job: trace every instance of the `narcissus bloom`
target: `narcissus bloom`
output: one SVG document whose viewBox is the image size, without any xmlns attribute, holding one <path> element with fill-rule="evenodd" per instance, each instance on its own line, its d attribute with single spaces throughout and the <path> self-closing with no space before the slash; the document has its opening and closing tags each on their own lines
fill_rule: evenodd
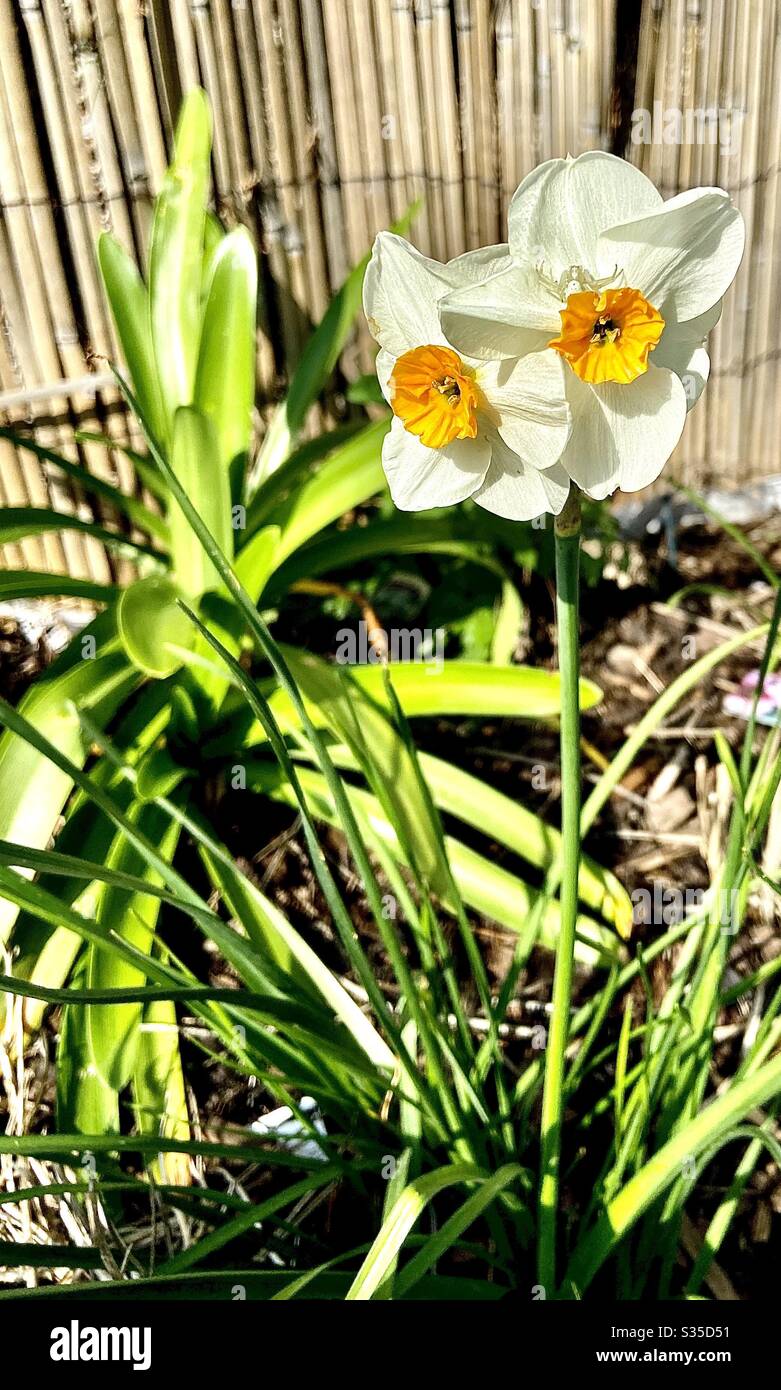
<svg viewBox="0 0 781 1390">
<path fill-rule="evenodd" d="M 745 245 L 743 219 L 724 191 L 713 187 L 684 192 L 666 202 L 642 172 L 622 160 L 598 151 L 575 158 L 557 159 L 541 165 L 524 180 L 513 198 L 509 215 L 510 264 L 485 281 L 450 291 L 440 304 L 442 326 L 456 352 L 499 359 L 546 348 L 556 353 L 565 368 L 564 385 L 574 427 L 560 461 L 570 477 L 592 497 L 602 499 L 619 487 L 632 492 L 655 481 L 678 441 L 688 412 L 703 390 L 710 366 L 703 342 L 720 317 L 722 299 L 737 271 Z"/>
<path fill-rule="evenodd" d="M 438 303 L 447 292 L 476 284 L 511 266 L 506 247 L 494 247 L 467 254 L 445 265 L 425 257 L 398 235 L 383 232 L 377 237 L 364 285 L 364 306 L 369 328 L 381 347 L 376 362 L 379 381 L 394 416 L 383 450 L 383 464 L 395 504 L 405 511 L 449 505 L 471 497 L 484 508 L 511 519 L 529 519 L 546 511 L 558 514 L 566 499 L 570 480 L 558 461 L 570 432 L 570 416 L 564 394 L 562 360 L 554 350 L 518 335 L 515 356 L 457 352 L 442 331 Z"/>
</svg>

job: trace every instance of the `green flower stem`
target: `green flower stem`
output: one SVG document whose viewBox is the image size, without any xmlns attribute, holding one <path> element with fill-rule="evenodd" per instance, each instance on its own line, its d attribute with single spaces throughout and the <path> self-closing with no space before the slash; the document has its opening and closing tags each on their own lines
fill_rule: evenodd
<svg viewBox="0 0 781 1390">
<path fill-rule="evenodd" d="M 561 751 L 562 869 L 560 900 L 560 930 L 556 954 L 551 1015 L 546 1055 L 541 1124 L 541 1156 L 538 1234 L 538 1279 L 550 1297 L 554 1292 L 556 1275 L 556 1240 L 565 1062 L 568 1040 L 578 893 L 580 846 L 580 796 L 581 788 L 579 686 L 579 571 L 581 520 L 580 490 L 573 484 L 566 504 L 555 522 L 558 654 L 561 683 L 560 747 Z"/>
</svg>

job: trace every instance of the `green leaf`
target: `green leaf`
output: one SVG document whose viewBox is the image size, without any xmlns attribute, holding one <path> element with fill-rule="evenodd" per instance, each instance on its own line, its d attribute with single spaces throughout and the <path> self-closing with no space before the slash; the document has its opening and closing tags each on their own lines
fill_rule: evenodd
<svg viewBox="0 0 781 1390">
<path fill-rule="evenodd" d="M 230 865 L 204 848 L 202 854 L 211 878 L 224 896 L 234 914 L 243 924 L 251 941 L 274 960 L 280 969 L 312 997 L 324 1002 L 349 1032 L 370 1061 L 378 1067 L 393 1070 L 395 1065 L 394 1055 L 371 1023 L 315 952 L 275 906 L 251 881 Z"/>
<path fill-rule="evenodd" d="M 138 682 L 138 673 L 128 662 L 116 633 L 115 616 L 110 611 L 95 620 L 37 680 L 20 702 L 19 712 L 80 767 L 86 759 L 87 746 L 72 702 L 77 701 L 99 725 L 110 719 Z M 48 842 L 73 784 L 71 778 L 16 733 L 7 730 L 0 739 L 0 837 L 41 850 Z M 18 912 L 9 902 L 0 901 L 0 940 L 5 941 Z"/>
<path fill-rule="evenodd" d="M 407 1236 L 429 1202 L 442 1191 L 450 1187 L 465 1183 L 485 1180 L 486 1175 L 474 1166 L 466 1164 L 450 1164 L 418 1178 L 404 1189 L 385 1220 L 346 1296 L 347 1301 L 369 1300 L 383 1283 Z M 495 1177 L 506 1180 L 505 1170 L 501 1170 Z M 512 1176 L 521 1170 L 513 1165 Z"/>
<path fill-rule="evenodd" d="M 516 876 L 451 836 L 445 836 L 445 845 L 456 886 L 465 904 L 514 933 L 520 932 L 538 903 L 539 894 Z M 586 915 L 578 918 L 579 940 L 576 944 L 576 958 L 588 966 L 606 966 L 619 957 L 621 948 L 615 935 Z M 399 863 L 406 863 L 405 853 L 377 798 L 360 788 L 344 783 L 344 789 L 355 810 L 369 821 L 372 829 Z M 322 775 L 309 768 L 301 767 L 297 773 L 315 817 L 338 829 L 340 821 Z M 247 766 L 248 786 L 294 806 L 296 802 L 290 786 L 279 778 L 278 769 L 256 764 Z M 540 944 L 549 949 L 555 948 L 559 927 L 559 907 L 553 899 L 543 911 L 539 939 Z M 457 906 L 446 895 L 441 901 L 447 912 L 454 912 Z"/>
<path fill-rule="evenodd" d="M 255 329 L 257 290 L 257 265 L 255 251 L 248 231 L 242 226 L 224 237 L 214 255 L 211 267 L 211 285 L 205 308 L 195 384 L 194 404 L 213 424 L 216 436 L 219 465 L 232 482 L 229 495 L 239 502 L 252 429 L 252 413 L 255 395 Z"/>
<path fill-rule="evenodd" d="M 425 799 L 421 792 L 409 751 L 389 720 L 363 693 L 344 668 L 337 668 L 310 654 L 287 649 L 288 666 L 300 691 L 311 707 L 310 714 L 319 721 L 323 720 L 335 735 L 347 745 L 385 808 L 402 844 L 410 846 L 416 869 L 436 893 L 445 893 L 448 880 L 447 866 L 440 852 L 437 831 L 431 820 Z"/>
<path fill-rule="evenodd" d="M 72 1130 L 85 1134 L 106 1136 L 118 1133 L 120 1128 L 118 1097 L 116 1091 L 97 1073 L 93 1064 L 87 1029 L 85 1009 L 67 1006 L 63 1012 L 57 1047 L 57 1124 L 59 1129 Z M 76 972 L 76 985 L 83 982 L 84 966 Z M 82 1163 L 87 1161 L 84 1145 Z"/>
<path fill-rule="evenodd" d="M 150 556 L 161 565 L 167 563 L 165 554 L 146 544 L 135 541 L 122 534 L 71 514 L 47 508 L 21 507 L 0 508 L 0 545 L 24 540 L 29 537 L 54 531 L 73 531 L 90 536 L 105 546 L 128 558 L 138 560 L 139 556 Z"/>
<path fill-rule="evenodd" d="M 46 572 L 5 570 L 0 572 L 0 602 L 21 598 L 55 596 L 72 597 L 109 604 L 119 596 L 121 590 L 116 586 L 86 579 Z"/>
<path fill-rule="evenodd" d="M 496 616 L 496 621 L 491 643 L 491 661 L 499 666 L 508 665 L 511 661 L 518 643 L 523 619 L 523 606 L 518 591 L 510 579 L 504 579 L 502 586 L 502 592 Z"/>
<path fill-rule="evenodd" d="M 240 551 L 235 562 L 235 571 L 244 586 L 257 600 L 263 591 L 268 577 L 274 570 L 282 529 L 277 525 L 267 525 L 254 533 L 249 541 Z"/>
<path fill-rule="evenodd" d="M 246 541 L 250 540 L 255 531 L 265 523 L 272 512 L 290 493 L 315 472 L 325 456 L 329 455 L 364 427 L 358 420 L 348 422 L 330 431 L 326 431 L 300 444 L 297 448 L 258 490 L 247 509 Z"/>
<path fill-rule="evenodd" d="M 402 707 L 408 716 L 448 715 L 519 718 L 540 720 L 558 717 L 560 706 L 560 679 L 558 673 L 520 665 L 501 666 L 485 663 L 446 661 L 437 669 L 422 663 L 399 661 L 392 666 L 393 684 Z M 379 703 L 384 703 L 381 670 L 376 666 L 353 667 L 353 676 L 368 694 Z M 596 684 L 584 678 L 580 682 L 581 710 L 591 709 L 601 701 L 602 694 Z"/>
<path fill-rule="evenodd" d="M 41 461 L 53 464 L 74 481 L 82 491 L 104 499 L 117 511 L 124 515 L 134 524 L 165 545 L 167 541 L 167 527 L 164 519 L 149 509 L 138 499 L 124 494 L 121 490 L 105 480 L 90 473 L 86 468 L 39 444 L 35 440 L 4 427 L 0 427 L 0 438 L 8 439 L 17 448 L 23 448 L 35 454 Z M 108 438 L 105 442 L 107 447 L 114 447 L 114 442 Z"/>
<path fill-rule="evenodd" d="M 350 439 L 326 459 L 321 468 L 296 491 L 292 496 L 271 518 L 281 526 L 282 534 L 276 560 L 278 565 L 319 531 L 361 503 L 386 490 L 386 486 L 381 460 L 382 444 L 389 427 L 386 420 L 368 426 Z"/>
<path fill-rule="evenodd" d="M 545 720 L 557 717 L 560 709 L 560 679 L 558 673 L 520 665 L 503 666 L 455 660 L 439 664 L 399 660 L 391 666 L 393 685 L 404 713 L 409 717 L 452 716 L 469 716 L 481 719 L 503 717 L 521 719 Z M 377 664 L 349 667 L 351 677 L 377 705 L 389 709 L 383 685 L 383 672 Z M 601 690 L 592 682 L 584 678 L 580 682 L 581 709 L 593 708 L 602 699 Z M 276 692 L 270 702 L 277 717 L 289 722 L 292 717 L 292 707 L 283 692 Z M 288 663 L 296 660 L 297 650 L 283 647 Z"/>
<path fill-rule="evenodd" d="M 111 1009 L 86 1006 L 87 1035 L 94 1067 L 108 1086 L 119 1092 L 126 1085 L 134 1071 L 142 1008 L 138 1003 L 115 1004 Z M 129 895 L 124 889 L 105 885 L 100 896 L 97 918 L 112 934 L 149 953 L 161 904 L 160 899 L 141 891 Z M 119 989 L 144 984 L 145 976 L 121 957 L 98 946 L 91 946 L 88 952 L 87 987 L 92 990 Z M 160 852 L 170 861 L 178 840 L 180 827 L 156 807 L 134 802 L 126 813 L 160 846 Z M 119 833 L 109 854 L 107 867 L 159 883 L 142 854 Z"/>
<path fill-rule="evenodd" d="M 103 233 L 98 243 L 98 256 L 101 272 L 124 355 L 139 403 L 155 439 L 163 443 L 166 436 L 165 412 L 153 345 L 149 298 L 146 287 L 133 260 L 110 233 Z"/>
<path fill-rule="evenodd" d="M 637 1220 L 670 1185 L 681 1176 L 685 1165 L 719 1140 L 734 1124 L 781 1093 L 781 1055 L 777 1055 L 740 1082 L 734 1082 L 656 1152 L 623 1187 L 607 1207 L 592 1230 L 586 1233 L 577 1246 L 568 1271 L 567 1284 L 579 1297 L 589 1285 L 614 1247 L 632 1228 Z"/>
<path fill-rule="evenodd" d="M 521 804 L 459 767 L 425 753 L 419 753 L 419 760 L 437 807 L 506 847 L 545 874 L 556 862 L 560 852 L 561 833 Z M 626 939 L 632 920 L 632 904 L 627 891 L 612 872 L 605 869 L 584 853 L 581 857 L 579 877 L 579 897 L 588 908 L 599 913 Z M 350 766 L 354 760 L 336 749 L 331 753 L 338 766 Z"/>
<path fill-rule="evenodd" d="M 132 1078 L 134 1103 L 138 1129 L 144 1134 L 161 1136 L 163 1140 L 188 1140 L 191 1135 L 175 1005 L 169 1001 L 157 1001 L 146 1006 Z M 190 1163 L 186 1155 L 161 1152 L 147 1167 L 155 1183 L 186 1185 L 190 1183 Z"/>
<path fill-rule="evenodd" d="M 123 593 L 117 607 L 117 626 L 127 656 L 142 673 L 158 678 L 169 676 L 182 665 L 183 653 L 193 646 L 193 631 L 180 606 L 182 592 L 169 576 L 150 576 L 132 583 Z"/>
<path fill-rule="evenodd" d="M 406 1265 L 397 1279 L 394 1292 L 398 1298 L 407 1293 L 430 1268 L 469 1228 L 490 1205 L 502 1191 L 516 1181 L 523 1171 L 518 1164 L 507 1164 L 481 1183 L 480 1187 L 463 1203 L 425 1243 Z"/>
<path fill-rule="evenodd" d="M 176 131 L 174 157 L 157 200 L 152 233 L 149 264 L 149 287 L 151 335 L 164 404 L 170 424 L 178 407 L 192 403 L 201 334 L 201 299 L 206 207 L 209 189 L 211 136 L 211 117 L 205 92 L 195 88 L 185 97 Z"/>
<path fill-rule="evenodd" d="M 230 487 L 228 473 L 220 454 L 218 439 L 214 424 L 192 406 L 177 410 L 174 423 L 171 466 L 185 491 L 225 554 L 230 557 L 233 552 Z M 172 501 L 169 512 L 170 548 L 173 574 L 185 593 L 196 599 L 208 590 L 222 587 L 219 576 L 178 505 Z"/>
</svg>

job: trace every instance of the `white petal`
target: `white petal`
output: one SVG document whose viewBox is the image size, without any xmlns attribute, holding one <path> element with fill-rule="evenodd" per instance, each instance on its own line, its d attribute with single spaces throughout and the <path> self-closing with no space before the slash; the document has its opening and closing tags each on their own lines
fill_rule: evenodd
<svg viewBox="0 0 781 1390">
<path fill-rule="evenodd" d="M 445 345 L 446 341 L 441 328 L 437 306 L 439 298 L 450 286 L 443 276 L 444 266 L 424 256 L 403 238 L 392 233 L 382 232 L 376 238 L 364 281 L 363 294 L 364 310 L 371 333 L 384 349 L 396 358 L 412 348 L 428 344 Z"/>
<path fill-rule="evenodd" d="M 382 460 L 394 504 L 401 510 L 414 511 L 455 504 L 471 496 L 483 481 L 490 461 L 491 450 L 487 438 L 481 437 L 471 440 L 456 440 L 441 450 L 429 449 L 417 437 L 406 430 L 398 417 L 394 417 L 390 431 L 384 442 Z"/>
<path fill-rule="evenodd" d="M 440 306 L 441 323 L 448 340 L 457 351 L 478 360 L 507 357 L 517 358 L 527 352 L 540 350 L 561 328 L 559 300 L 544 286 L 534 266 L 512 265 L 481 284 L 467 286 L 447 293 Z"/>
<path fill-rule="evenodd" d="M 511 254 L 534 263 L 544 261 L 556 276 L 571 266 L 579 265 L 596 274 L 597 239 L 603 229 L 652 210 L 662 204 L 661 196 L 648 178 L 628 162 L 599 151 L 590 151 L 574 159 L 555 159 L 539 166 L 523 181 L 512 199 L 509 214 L 509 242 Z"/>
<path fill-rule="evenodd" d="M 686 394 L 688 410 L 697 402 L 707 382 L 710 369 L 710 360 L 704 345 L 705 339 L 720 317 L 722 305 L 721 301 L 713 308 L 697 318 L 681 324 L 668 321 L 658 345 L 654 351 L 653 362 L 655 366 L 670 368 L 681 380 Z"/>
<path fill-rule="evenodd" d="M 491 276 L 510 267 L 509 246 L 505 243 L 481 248 L 464 253 L 448 263 L 442 269 L 443 277 L 454 286 L 472 283 L 481 283 Z"/>
<path fill-rule="evenodd" d="M 665 317 L 670 316 L 682 322 L 703 314 L 722 298 L 735 276 L 743 254 L 745 235 L 743 218 L 726 193 L 719 189 L 694 189 L 678 195 L 650 214 L 605 231 L 600 242 L 601 262 L 616 261 L 623 270 L 626 284 L 639 290 Z"/>
<path fill-rule="evenodd" d="M 495 435 L 491 442 L 491 462 L 482 485 L 474 495 L 474 501 L 493 514 L 512 520 L 527 521 L 548 512 L 557 515 L 562 509 L 570 488 L 570 478 L 559 464 L 545 471 L 529 467 L 511 451 L 499 436 Z"/>
<path fill-rule="evenodd" d="M 570 413 L 566 398 L 565 373 L 570 371 L 559 354 L 548 349 L 513 361 L 507 359 L 482 364 L 477 373 L 477 382 L 496 417 L 494 422 L 505 443 L 527 464 L 540 469 L 547 469 L 557 462 L 567 442 L 570 431 Z"/>
<path fill-rule="evenodd" d="M 377 355 L 375 362 L 375 368 L 379 384 L 384 397 L 388 404 L 392 406 L 392 393 L 390 385 L 390 379 L 396 359 L 392 354 L 381 348 Z"/>
<path fill-rule="evenodd" d="M 649 366 L 647 371 L 630 384 L 608 383 L 595 387 L 582 383 L 573 372 L 569 375 L 567 389 L 573 416 L 572 436 L 560 461 L 572 479 L 592 498 L 602 500 L 619 487 L 629 492 L 646 487 L 658 477 L 678 442 L 685 422 L 687 405 L 684 387 L 676 374 L 664 368 Z"/>
</svg>

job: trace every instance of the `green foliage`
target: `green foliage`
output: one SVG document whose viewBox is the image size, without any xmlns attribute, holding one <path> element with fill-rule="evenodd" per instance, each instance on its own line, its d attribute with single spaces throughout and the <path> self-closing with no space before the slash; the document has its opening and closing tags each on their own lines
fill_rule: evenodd
<svg viewBox="0 0 781 1390">
<path fill-rule="evenodd" d="M 99 262 L 126 363 L 118 374 L 148 447 L 133 459 L 156 504 L 130 499 L 49 450 L 44 460 L 115 510 L 118 528 L 79 526 L 136 556 L 140 576 L 125 588 L 5 572 L 0 589 L 6 597 L 58 592 L 97 598 L 105 609 L 12 708 L 0 705 L 0 933 L 12 963 L 0 989 L 23 1000 L 28 1035 L 58 1008 L 58 1110 L 53 1132 L 0 1137 L 0 1152 L 63 1163 L 62 1193 L 77 1205 L 89 1195 L 83 1153 L 97 1157 L 99 1197 L 129 1211 L 154 1181 L 157 1201 L 194 1219 L 188 1247 L 91 1288 L 101 1297 L 178 1298 L 244 1284 L 251 1298 L 490 1298 L 531 1285 L 541 1059 L 506 1043 L 506 1009 L 534 948 L 553 949 L 559 930 L 560 833 L 481 779 L 422 749 L 426 719 L 553 721 L 561 708 L 558 676 L 512 663 L 523 619 L 523 571 L 550 572 L 550 537 L 467 506 L 444 515 L 389 515 L 380 458 L 388 417 L 369 418 L 378 400 L 369 382 L 357 383 L 349 420 L 332 434 L 301 442 L 308 411 L 336 367 L 359 306 L 363 267 L 356 267 L 317 328 L 257 454 L 252 449 L 256 259 L 246 230 L 224 232 L 207 208 L 211 117 L 199 92 L 184 104 L 172 165 L 158 201 L 146 277 L 111 237 L 100 240 Z M 592 1201 L 564 1235 L 562 1295 L 579 1297 L 596 1281 L 621 1298 L 668 1286 L 689 1189 L 681 1175 L 681 1155 L 710 1157 L 735 1136 L 745 1140 L 744 1182 L 770 1136 L 743 1123 L 781 1091 L 777 1047 L 780 994 L 726 1092 L 701 1112 L 725 954 L 711 912 L 670 931 L 640 955 L 630 945 L 631 903 L 619 880 L 588 856 L 580 865 L 577 958 L 591 973 L 592 990 L 573 1018 L 567 1085 L 568 1141 L 576 1165 L 587 1142 L 598 1152 Z M 290 642 L 276 616 L 294 587 L 332 580 L 331 604 L 354 608 L 400 559 L 447 576 L 430 609 L 459 655 L 436 672 L 416 661 L 339 667 Z M 254 1084 L 264 1101 L 285 1105 L 320 1154 L 245 1132 L 211 1143 L 191 1133 L 185 1076 L 202 1056 Z M 279 805 L 293 809 L 307 855 L 315 929 L 300 925 L 226 842 L 225 790 L 258 851 L 275 836 Z M 736 821 L 722 883 L 745 902 L 780 773 L 772 754 L 732 767 Z M 661 722 L 704 674 L 756 632 L 708 653 L 663 695 L 620 750 L 583 807 L 584 832 Z M 679 940 L 685 944 L 667 996 L 636 1011 L 631 992 L 652 958 Z M 307 1244 L 307 1215 L 338 1188 L 356 1243 Z M 260 1198 L 225 1189 L 219 1168 L 234 1161 L 262 1168 L 272 1181 Z M 0 512 L 0 539 L 71 523 L 33 510 Z M 488 976 L 477 932 L 503 936 L 510 964 L 498 985 Z M 602 1092 L 594 1082 L 616 1050 L 610 1009 L 623 1001 L 618 1064 Z M 63 1248 L 49 1264 L 95 1270 L 101 1252 Z M 714 1217 L 712 1259 L 740 1196 L 736 1188 Z M 247 1241 L 283 1262 L 245 1269 Z M 599 703 L 599 689 L 581 681 L 581 708 Z M 707 1252 L 690 1275 L 694 1293 L 707 1273 Z M 194 1159 L 206 1164 L 204 1186 L 189 1184 Z M 180 1046 L 183 1017 L 196 1020 L 187 1049 Z M 304 1095 L 315 1098 L 326 1130 L 315 1126 Z M 337 829 L 346 872 L 327 837 Z M 3 1259 L 31 1264 L 26 1247 Z"/>
</svg>

